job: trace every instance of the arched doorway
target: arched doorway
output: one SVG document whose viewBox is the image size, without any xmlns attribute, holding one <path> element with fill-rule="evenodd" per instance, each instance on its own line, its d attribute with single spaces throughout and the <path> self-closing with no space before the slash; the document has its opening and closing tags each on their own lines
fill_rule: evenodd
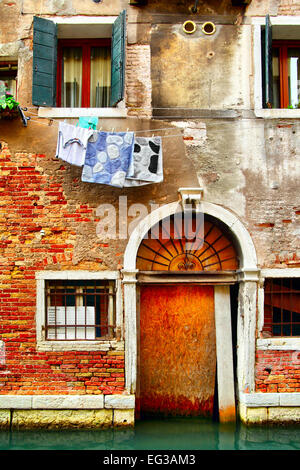
<svg viewBox="0 0 300 470">
<path fill-rule="evenodd" d="M 185 285 L 204 287 L 213 286 L 214 297 L 216 345 L 219 369 L 217 374 L 223 396 L 221 401 L 224 405 L 224 416 L 226 421 L 226 412 L 229 408 L 226 394 L 227 368 L 226 358 L 228 354 L 228 348 L 222 350 L 224 338 L 230 333 L 224 326 L 232 323 L 228 319 L 230 315 L 230 295 L 229 284 L 238 281 L 239 285 L 239 295 L 237 303 L 237 342 L 238 346 L 237 365 L 238 398 L 244 391 L 253 391 L 254 385 L 255 330 L 258 273 L 255 249 L 250 235 L 238 218 L 225 208 L 201 200 L 201 212 L 206 216 L 206 225 L 220 230 L 220 238 L 209 241 L 206 233 L 206 253 L 196 254 L 197 262 L 192 265 L 195 260 L 184 250 L 178 252 L 177 267 L 175 271 L 168 268 L 174 265 L 174 257 L 167 257 L 165 248 L 172 252 L 168 245 L 163 249 L 164 241 L 155 240 L 156 246 L 149 244 L 153 251 L 149 259 L 150 250 L 143 245 L 143 241 L 147 239 L 147 233 L 164 219 L 178 213 L 182 212 L 182 205 L 179 201 L 165 205 L 152 212 L 140 222 L 131 235 L 125 251 L 123 275 L 125 324 L 125 362 L 126 388 L 128 392 L 139 396 L 139 379 L 140 375 L 139 358 L 139 344 L 140 304 L 139 286 L 165 284 L 166 286 L 176 279 L 176 286 Z M 224 266 L 231 256 L 224 256 L 226 251 L 230 246 L 234 253 L 233 260 L 235 264 L 231 266 Z M 158 253 L 166 255 L 165 266 L 158 265 L 155 261 L 159 261 Z M 141 266 L 141 262 L 152 263 L 152 268 L 149 264 Z M 205 268 L 199 271 L 199 263 Z M 221 240 L 223 245 L 216 246 Z M 230 241 L 227 247 L 225 240 Z M 195 301 L 196 306 L 200 301 Z"/>
<path fill-rule="evenodd" d="M 156 415 L 173 416 L 213 416 L 217 361 L 216 344 L 215 303 L 215 277 L 220 273 L 234 273 L 239 265 L 238 256 L 232 240 L 220 222 L 211 217 L 191 211 L 179 212 L 161 220 L 148 231 L 141 243 L 137 255 L 137 267 L 141 274 L 147 273 L 149 278 L 147 282 L 139 282 L 139 309 L 140 315 L 139 342 L 138 411 L 142 416 Z M 188 282 L 177 276 L 178 273 L 191 276 Z M 168 274 L 161 283 L 157 277 L 158 273 Z M 205 273 L 211 273 L 211 279 L 203 278 Z"/>
</svg>

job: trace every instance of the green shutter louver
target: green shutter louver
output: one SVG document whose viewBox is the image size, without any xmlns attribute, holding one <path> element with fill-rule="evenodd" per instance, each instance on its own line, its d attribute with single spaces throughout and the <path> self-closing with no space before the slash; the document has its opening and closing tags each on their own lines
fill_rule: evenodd
<svg viewBox="0 0 300 470">
<path fill-rule="evenodd" d="M 262 34 L 262 68 L 263 90 L 263 108 L 271 108 L 273 103 L 273 81 L 272 58 L 272 27 L 269 15 L 266 15 L 264 31 L 263 29 Z"/>
<path fill-rule="evenodd" d="M 112 33 L 111 67 L 111 91 L 110 106 L 113 106 L 123 99 L 124 95 L 125 67 L 125 52 L 126 22 L 126 10 L 123 10 L 119 16 L 113 24 Z"/>
<path fill-rule="evenodd" d="M 57 60 L 57 26 L 53 21 L 38 17 L 34 17 L 33 30 L 33 71 L 32 94 L 32 104 L 39 106 L 56 106 L 56 82 Z"/>
</svg>

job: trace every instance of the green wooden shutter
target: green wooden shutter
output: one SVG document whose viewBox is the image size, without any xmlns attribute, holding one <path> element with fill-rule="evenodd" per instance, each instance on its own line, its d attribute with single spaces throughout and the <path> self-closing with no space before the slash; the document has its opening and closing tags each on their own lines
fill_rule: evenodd
<svg viewBox="0 0 300 470">
<path fill-rule="evenodd" d="M 33 71 L 32 94 L 32 104 L 40 106 L 56 106 L 56 82 L 57 60 L 57 26 L 53 21 L 38 17 L 34 17 L 33 30 Z"/>
<path fill-rule="evenodd" d="M 116 20 L 113 25 L 112 32 L 112 39 L 111 62 L 111 91 L 110 106 L 113 106 L 121 100 L 123 99 L 124 95 L 125 67 L 125 53 L 126 21 L 126 10 L 123 10 L 119 16 Z"/>
<path fill-rule="evenodd" d="M 265 26 L 262 31 L 262 68 L 263 90 L 263 108 L 271 108 L 273 103 L 273 82 L 272 59 L 272 27 L 269 14 L 267 15 L 265 21 Z"/>
</svg>

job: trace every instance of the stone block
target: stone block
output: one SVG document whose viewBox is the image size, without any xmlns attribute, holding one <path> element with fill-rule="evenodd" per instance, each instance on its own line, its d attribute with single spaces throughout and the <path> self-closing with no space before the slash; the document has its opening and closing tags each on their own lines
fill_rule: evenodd
<svg viewBox="0 0 300 470">
<path fill-rule="evenodd" d="M 30 395 L 17 396 L 15 395 L 1 395 L 0 398 L 0 409 L 24 409 L 31 408 L 32 404 L 32 396 Z"/>
<path fill-rule="evenodd" d="M 89 395 L 79 396 L 75 395 L 61 396 L 52 396 L 39 396 L 33 397 L 32 402 L 32 408 L 37 409 L 102 409 L 104 406 L 104 402 L 103 395 Z"/>
<path fill-rule="evenodd" d="M 283 406 L 300 406 L 300 393 L 294 392 L 296 393 L 281 393 L 280 396 L 280 405 Z"/>
<path fill-rule="evenodd" d="M 107 410 L 104 409 L 100 410 L 16 410 L 13 414 L 12 425 L 12 429 L 38 429 L 42 428 L 51 429 L 65 429 L 74 428 L 78 429 L 83 428 L 99 428 L 112 426 L 112 410 Z"/>
<path fill-rule="evenodd" d="M 104 406 L 105 408 L 124 409 L 131 409 L 135 407 L 135 396 L 133 395 L 106 395 L 104 401 Z"/>
<path fill-rule="evenodd" d="M 134 409 L 128 409 L 124 410 L 116 409 L 114 410 L 113 419 L 113 426 L 120 427 L 130 426 L 134 426 L 134 425 L 135 419 L 134 421 L 135 414 Z"/>
<path fill-rule="evenodd" d="M 262 407 L 258 407 L 260 408 L 247 408 L 247 416 L 246 420 L 247 424 L 259 424 L 267 422 L 268 418 L 268 408 Z"/>
<path fill-rule="evenodd" d="M 269 421 L 273 423 L 295 423 L 300 421 L 300 407 L 275 407 L 269 409 Z"/>
<path fill-rule="evenodd" d="M 8 410 L 4 410 L 0 409 L 0 429 L 5 429 L 9 428 L 10 424 L 10 411 Z"/>
</svg>

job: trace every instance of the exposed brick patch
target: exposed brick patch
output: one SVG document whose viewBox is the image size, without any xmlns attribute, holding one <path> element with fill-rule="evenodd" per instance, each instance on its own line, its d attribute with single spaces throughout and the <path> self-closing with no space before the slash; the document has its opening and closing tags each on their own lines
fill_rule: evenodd
<svg viewBox="0 0 300 470">
<path fill-rule="evenodd" d="M 143 118 L 150 118 L 152 114 L 151 107 L 152 86 L 151 81 L 151 60 L 150 45 L 132 45 L 127 47 L 126 78 L 126 103 L 128 110 L 128 115 Z"/>
<path fill-rule="evenodd" d="M 36 350 L 36 326 L 35 322 L 36 296 L 35 271 L 52 268 L 58 265 L 60 269 L 74 269 L 73 258 L 76 240 L 75 228 L 80 224 L 92 224 L 96 227 L 94 216 L 95 208 L 78 201 L 68 201 L 65 195 L 62 183 L 57 175 L 47 174 L 40 165 L 41 159 L 45 159 L 45 155 L 20 153 L 11 156 L 7 145 L 3 143 L 0 155 L 0 340 L 5 344 L 5 359 L 0 376 L 0 394 L 112 394 L 124 392 L 124 352 L 74 352 L 41 352 Z M 89 263 L 82 262 L 75 268 L 98 270 L 101 259 L 100 255 L 94 257 L 94 261 Z M 97 247 L 91 247 L 100 253 L 100 240 Z M 60 165 L 59 172 L 65 172 L 65 168 Z M 44 237 L 39 234 L 42 228 L 45 233 Z"/>
<path fill-rule="evenodd" d="M 300 392 L 300 351 L 281 351 L 271 350 L 273 351 L 258 350 L 256 353 L 256 391 L 269 393 L 274 392 Z"/>
</svg>

